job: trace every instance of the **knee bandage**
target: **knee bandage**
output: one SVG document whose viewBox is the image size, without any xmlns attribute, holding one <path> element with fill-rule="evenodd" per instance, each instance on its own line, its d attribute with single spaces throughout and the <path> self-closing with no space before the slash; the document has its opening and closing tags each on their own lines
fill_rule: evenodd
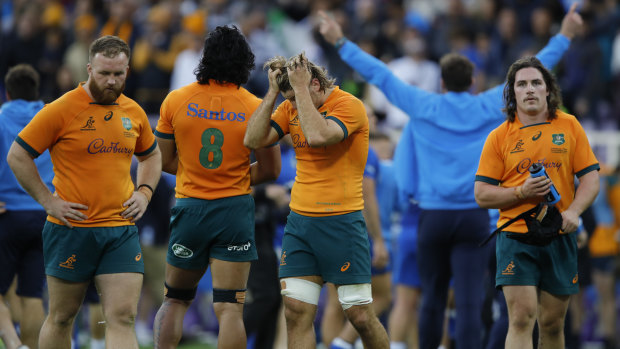
<svg viewBox="0 0 620 349">
<path fill-rule="evenodd" d="M 170 287 L 169 285 L 165 283 L 165 296 L 169 298 L 172 298 L 185 301 L 190 301 L 194 299 L 197 291 L 197 288 L 189 289 L 182 289 Z"/>
<path fill-rule="evenodd" d="M 341 285 L 337 289 L 339 300 L 344 311 L 345 310 L 356 305 L 360 305 L 369 304 L 373 302 L 372 295 L 371 286 L 370 282 L 365 284 L 361 284 Z"/>
<path fill-rule="evenodd" d="M 318 305 L 318 302 L 321 290 L 321 286 L 313 282 L 302 279 L 294 278 L 285 278 L 281 280 L 282 286 L 281 294 L 288 297 L 299 300 L 303 302 L 315 305 Z"/>
<path fill-rule="evenodd" d="M 213 289 L 213 302 L 215 303 L 219 302 L 228 303 L 237 303 L 244 304 L 245 301 L 246 289 L 228 290 L 230 289 Z"/>
</svg>

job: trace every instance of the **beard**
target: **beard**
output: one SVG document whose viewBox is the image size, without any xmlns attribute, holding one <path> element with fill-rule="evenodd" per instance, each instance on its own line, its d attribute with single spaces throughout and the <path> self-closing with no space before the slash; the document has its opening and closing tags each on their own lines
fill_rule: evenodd
<svg viewBox="0 0 620 349">
<path fill-rule="evenodd" d="M 103 88 L 97 85 L 97 83 L 92 79 L 88 81 L 88 87 L 90 91 L 95 102 L 101 104 L 111 104 L 115 102 L 124 90 L 125 86 L 125 82 L 121 85 L 117 87 Z"/>
</svg>

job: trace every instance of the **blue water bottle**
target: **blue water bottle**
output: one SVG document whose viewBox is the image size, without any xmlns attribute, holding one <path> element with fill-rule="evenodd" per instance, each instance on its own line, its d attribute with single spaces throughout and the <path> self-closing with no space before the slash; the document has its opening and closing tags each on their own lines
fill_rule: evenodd
<svg viewBox="0 0 620 349">
<path fill-rule="evenodd" d="M 543 165 L 539 163 L 535 163 L 529 168 L 530 176 L 533 177 L 537 177 L 544 176 L 550 179 Z M 550 192 L 546 196 L 546 200 L 548 205 L 554 205 L 560 200 L 561 196 L 557 191 L 553 183 L 551 183 Z"/>
</svg>

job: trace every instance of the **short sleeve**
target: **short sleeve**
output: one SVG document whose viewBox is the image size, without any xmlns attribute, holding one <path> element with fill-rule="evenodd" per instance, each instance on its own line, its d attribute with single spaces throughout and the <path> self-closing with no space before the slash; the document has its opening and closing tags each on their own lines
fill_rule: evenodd
<svg viewBox="0 0 620 349">
<path fill-rule="evenodd" d="M 289 133 L 289 126 L 291 110 L 292 107 L 289 101 L 284 101 L 278 106 L 272 115 L 271 120 L 272 120 L 271 125 L 275 128 L 278 133 L 280 138 Z"/>
<path fill-rule="evenodd" d="M 573 173 L 580 177 L 591 171 L 600 169 L 598 161 L 595 156 L 590 145 L 585 131 L 581 125 L 575 119 L 574 124 L 575 124 L 574 129 L 575 139 L 576 143 L 573 158 Z"/>
<path fill-rule="evenodd" d="M 150 153 L 154 150 L 157 145 L 154 135 L 147 116 L 143 110 L 139 107 L 136 108 L 139 109 L 140 121 L 140 133 L 136 142 L 135 152 L 134 154 L 138 156 L 142 156 L 146 155 Z"/>
<path fill-rule="evenodd" d="M 165 99 L 161 106 L 160 111 L 160 117 L 157 124 L 156 128 L 155 135 L 161 138 L 170 139 L 174 139 L 174 132 L 172 124 L 172 112 L 169 107 L 169 101 L 170 99 L 168 95 Z"/>
<path fill-rule="evenodd" d="M 362 102 L 357 99 L 351 98 L 347 98 L 336 104 L 334 106 L 325 117 L 338 123 L 343 129 L 345 135 L 345 139 L 351 134 L 363 127 L 367 122 L 366 110 Z"/>
<path fill-rule="evenodd" d="M 484 182 L 495 185 L 499 185 L 504 174 L 505 170 L 503 157 L 501 154 L 501 150 L 500 143 L 498 139 L 498 130 L 496 129 L 490 133 L 485 142 L 479 162 L 478 171 L 477 169 L 475 180 Z"/>
<path fill-rule="evenodd" d="M 34 156 L 38 156 L 57 142 L 60 137 L 65 124 L 64 114 L 53 105 L 47 105 L 41 110 L 35 116 L 18 135 L 17 141 Z"/>
</svg>

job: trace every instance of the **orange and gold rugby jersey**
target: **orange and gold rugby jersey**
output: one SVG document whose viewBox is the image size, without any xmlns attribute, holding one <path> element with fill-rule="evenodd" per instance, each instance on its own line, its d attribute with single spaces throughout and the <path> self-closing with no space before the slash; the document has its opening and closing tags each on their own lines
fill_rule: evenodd
<svg viewBox="0 0 620 349">
<path fill-rule="evenodd" d="M 53 102 L 45 106 L 19 134 L 16 141 L 35 157 L 49 148 L 55 175 L 53 182 L 58 196 L 64 200 L 84 204 L 90 208 L 83 212 L 89 219 L 82 221 L 69 220 L 74 226 L 85 227 L 134 225 L 129 220 L 121 217 L 124 202 L 130 198 L 134 190 L 134 185 L 130 176 L 130 169 L 133 155 L 146 155 L 153 151 L 157 145 L 146 114 L 138 104 L 124 95 L 120 96 L 114 104 L 103 105 L 94 103 L 81 85 Z M 63 224 L 54 217 L 48 216 L 49 221 L 58 224 Z"/>
<path fill-rule="evenodd" d="M 290 208 L 297 213 L 310 216 L 323 216 L 349 213 L 363 209 L 362 186 L 363 173 L 367 158 L 369 142 L 369 129 L 367 116 L 363 103 L 352 95 L 335 87 L 325 102 L 318 110 L 321 115 L 338 123 L 344 132 L 344 140 L 333 145 L 320 147 L 309 147 L 302 131 L 297 112 L 289 101 L 282 102 L 272 116 L 272 126 L 278 131 L 280 138 L 290 132 L 297 161 L 295 182 L 292 189 Z"/>
<path fill-rule="evenodd" d="M 514 187 L 522 184 L 530 174 L 528 170 L 533 163 L 541 163 L 561 196 L 561 200 L 556 205 L 560 212 L 564 211 L 572 203 L 574 196 L 574 175 L 580 177 L 589 172 L 599 169 L 599 164 L 590 146 L 584 130 L 574 116 L 558 111 L 556 111 L 557 118 L 547 122 L 525 126 L 516 117 L 513 123 L 504 122 L 489 134 L 484 146 L 475 180 L 508 187 Z M 500 210 L 500 217 L 497 224 L 498 227 L 519 214 L 535 206 L 539 202 L 532 198 L 524 204 Z M 506 229 L 512 232 L 528 232 L 524 220 L 518 220 Z"/>
<path fill-rule="evenodd" d="M 215 199 L 241 195 L 250 193 L 250 149 L 244 146 L 243 141 L 249 118 L 262 101 L 246 90 L 233 84 L 219 84 L 211 79 L 209 84 L 193 83 L 171 92 L 166 98 L 161 106 L 160 117 L 155 134 L 159 137 L 175 140 L 179 158 L 176 180 L 176 197 L 181 198 L 189 197 L 204 199 Z"/>
</svg>

